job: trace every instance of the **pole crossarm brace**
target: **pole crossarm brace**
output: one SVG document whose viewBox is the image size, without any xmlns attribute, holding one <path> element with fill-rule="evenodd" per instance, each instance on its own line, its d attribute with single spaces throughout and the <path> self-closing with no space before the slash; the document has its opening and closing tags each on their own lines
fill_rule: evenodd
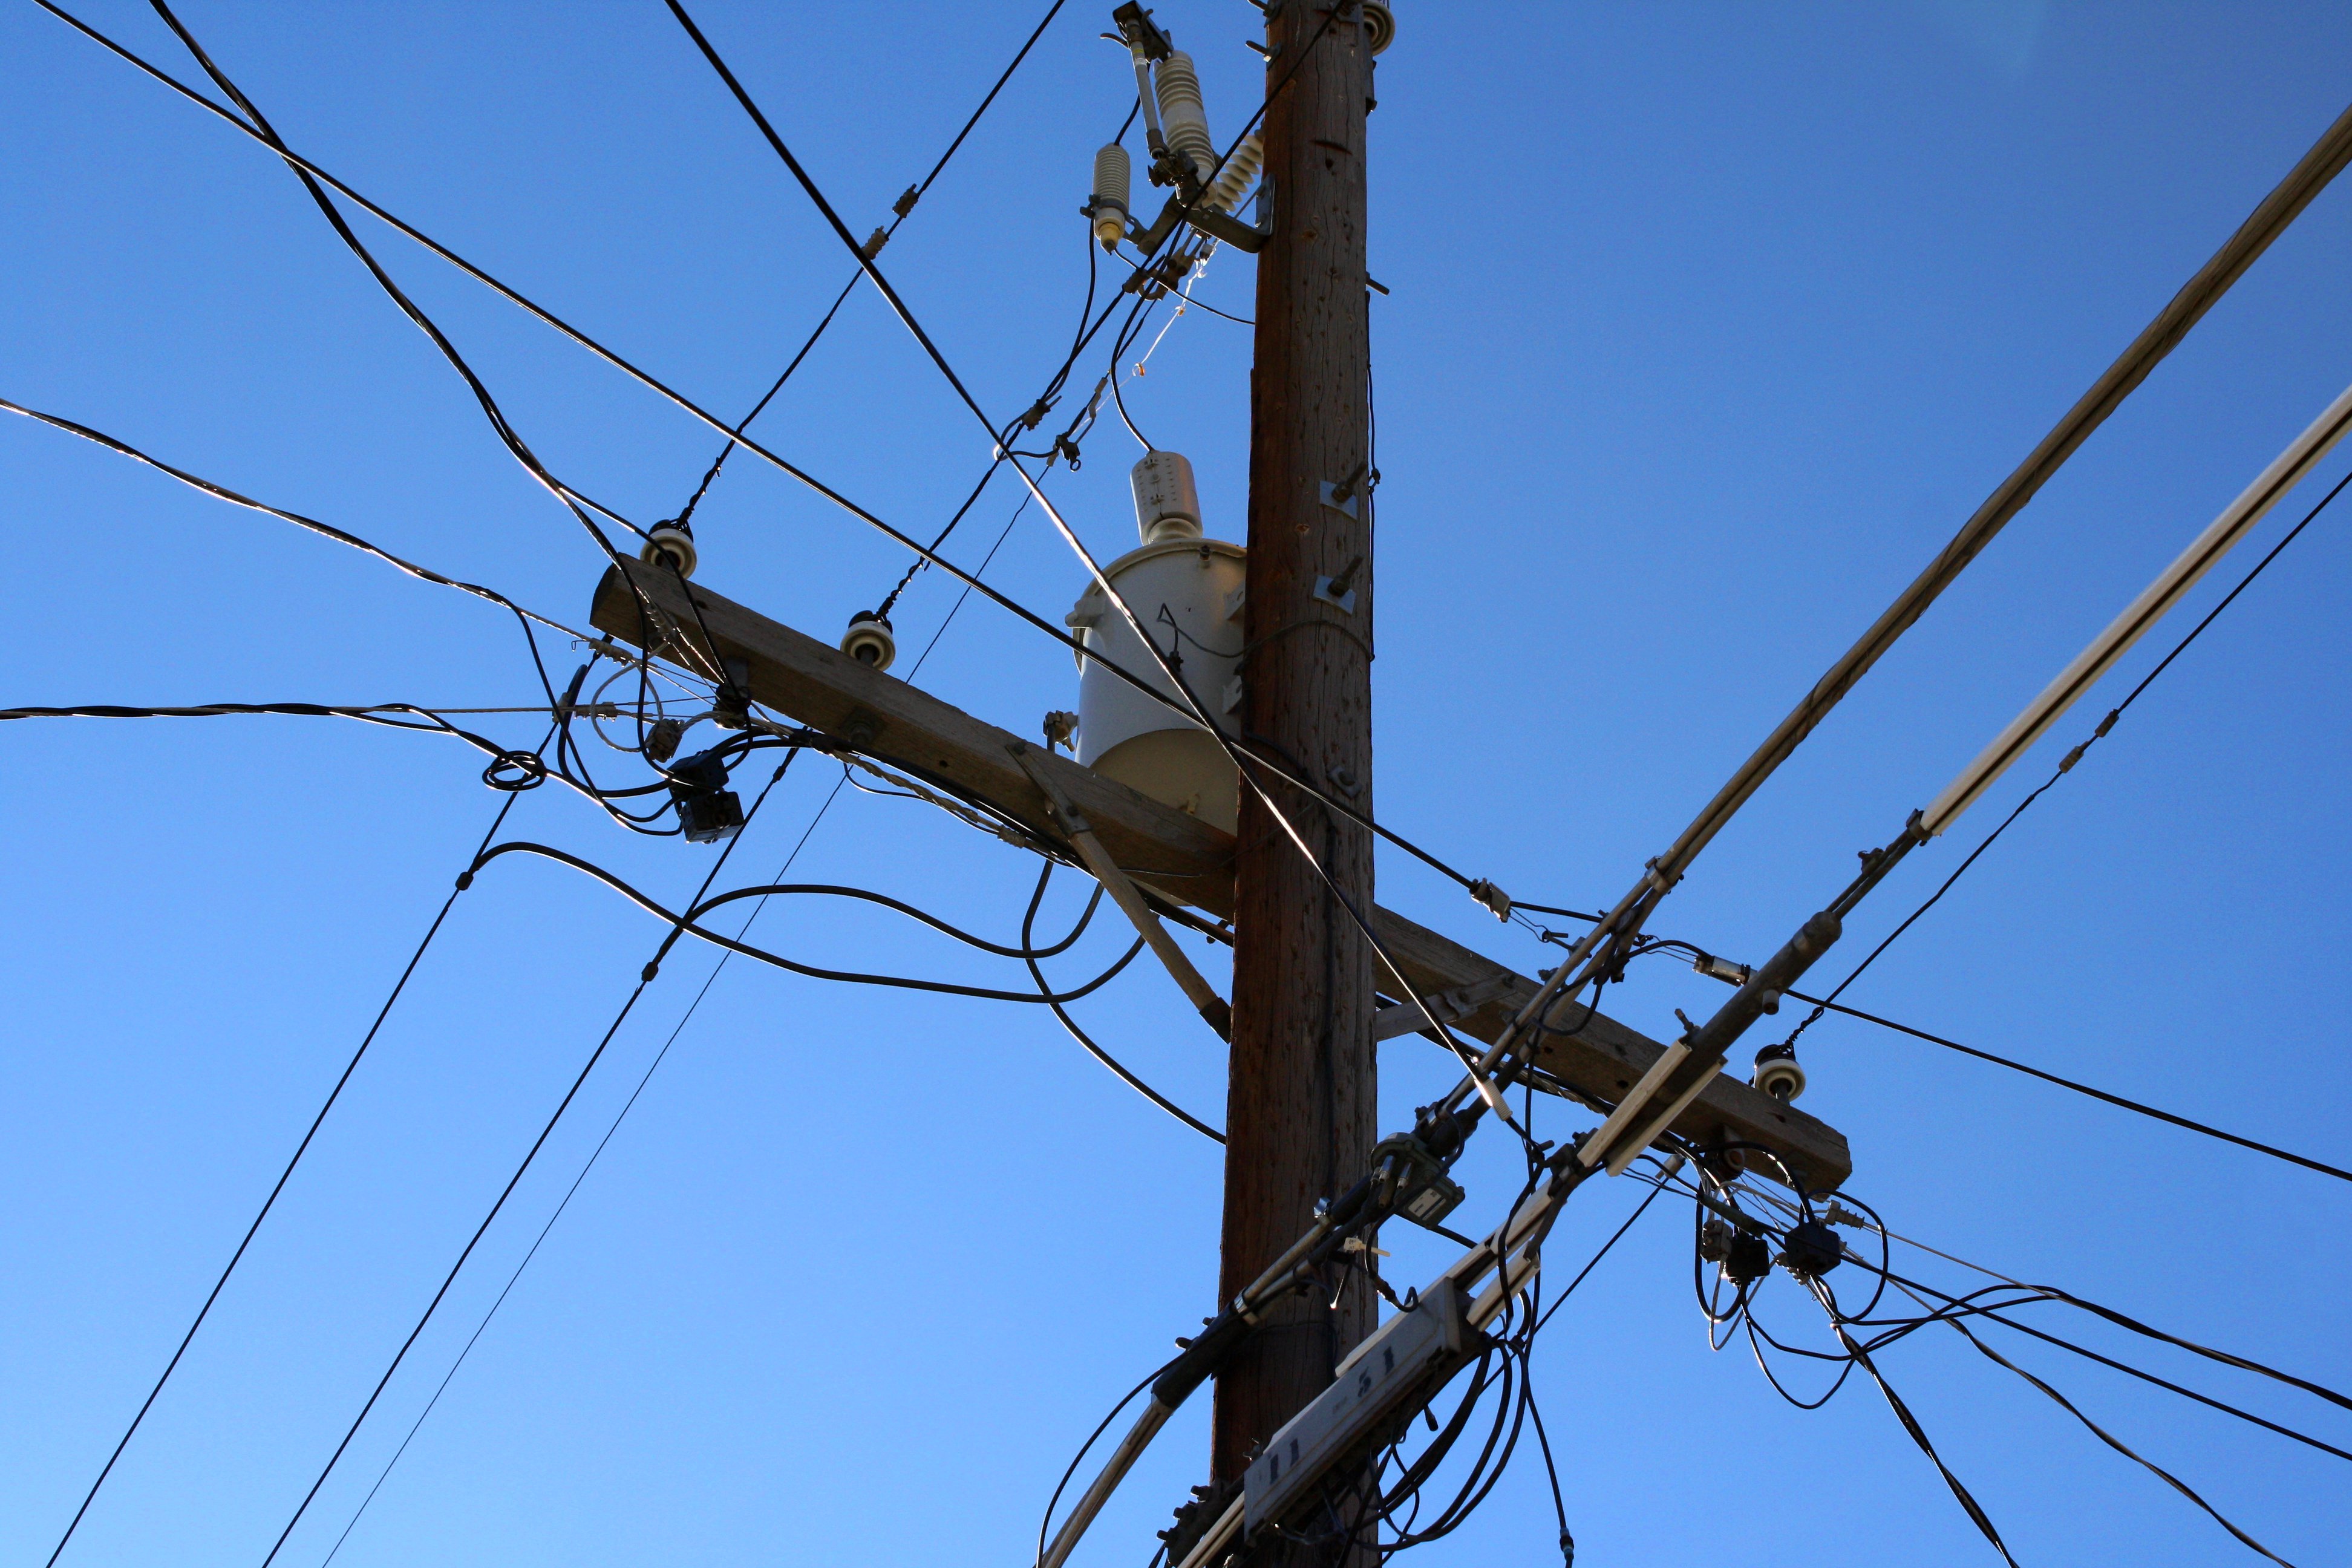
<svg viewBox="0 0 2352 1568">
<path fill-rule="evenodd" d="M 649 574 L 637 586 L 661 613 L 699 644 L 706 627 L 713 647 L 691 651 L 718 660 L 739 659 L 752 700 L 925 781 L 986 804 L 1048 843 L 1069 843 L 1031 767 L 1051 778 L 1121 872 L 1155 894 L 1222 918 L 1232 914 L 1234 839 L 1219 829 L 1050 752 L 698 584 L 690 587 Z M 1704 1144 L 1723 1136 L 1769 1150 L 1814 1193 L 1833 1190 L 1852 1173 L 1846 1138 L 1824 1123 L 1734 1079 L 1717 1076 L 1676 1116 L 1669 1131 Z M 1452 994 L 1483 1000 L 1449 1022 L 1462 1035 L 1491 1044 L 1538 990 L 1537 983 L 1391 910 L 1375 909 L 1370 923 L 1412 984 L 1415 1000 Z M 1547 1035 L 1528 1054 L 1549 1083 L 1595 1105 L 1613 1105 L 1650 1071 L 1668 1047 L 1611 1018 L 1570 1006 L 1554 1022 L 1573 1033 Z M 651 647 L 640 605 L 627 584 L 609 569 L 591 606 L 591 624 L 618 640 L 685 663 L 690 650 Z"/>
<path fill-rule="evenodd" d="M 1134 884 L 1096 837 L 1088 819 L 1072 804 L 1051 772 L 1038 763 L 1044 753 L 1017 741 L 1013 747 L 1015 758 L 1051 804 L 1055 818 L 1084 861 L 1160 959 L 1188 998 L 1221 1039 L 1231 1039 L 1231 1010 L 1170 934 Z"/>
</svg>

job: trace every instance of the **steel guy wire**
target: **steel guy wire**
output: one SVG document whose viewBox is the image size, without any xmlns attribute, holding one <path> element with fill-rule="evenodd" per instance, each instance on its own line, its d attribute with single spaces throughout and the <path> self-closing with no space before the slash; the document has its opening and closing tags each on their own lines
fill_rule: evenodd
<svg viewBox="0 0 2352 1568">
<path fill-rule="evenodd" d="M 44 1565 L 54 1568 L 131 1441 L 175 1371 L 325 1121 L 369 1049 L 459 897 L 473 883 L 469 860 L 398 976 L 373 1022 L 341 1071 L 159 1375 L 97 1475 Z M 494 838 L 520 795 L 509 791 L 475 852 L 477 856 Z"/>
</svg>

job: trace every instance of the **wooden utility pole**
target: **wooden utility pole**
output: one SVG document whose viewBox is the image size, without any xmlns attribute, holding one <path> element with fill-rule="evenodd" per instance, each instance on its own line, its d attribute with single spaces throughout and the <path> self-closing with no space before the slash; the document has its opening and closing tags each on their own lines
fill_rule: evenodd
<svg viewBox="0 0 2352 1568">
<path fill-rule="evenodd" d="M 1245 750 L 1260 750 L 1368 815 L 1372 811 L 1370 685 L 1372 619 L 1364 137 L 1371 66 L 1360 6 L 1341 0 L 1268 5 L 1269 98 L 1263 134 L 1273 229 L 1258 256 L 1243 674 Z M 1362 1173 L 1376 1138 L 1373 959 L 1369 944 L 1262 802 L 1244 788 L 1235 858 L 1235 936 L 1220 1300 L 1230 1301 L 1309 1226 L 1317 1200 L 1339 1195 Z M 1284 1304 L 1217 1375 L 1212 1472 L 1221 1483 L 1240 1477 L 1253 1450 L 1329 1383 L 1336 1360 L 1375 1325 L 1376 1297 L 1355 1273 L 1337 1301 L 1302 1296 Z M 1371 836 L 1294 791 L 1273 785 L 1275 801 L 1359 910 L 1373 908 Z"/>
</svg>

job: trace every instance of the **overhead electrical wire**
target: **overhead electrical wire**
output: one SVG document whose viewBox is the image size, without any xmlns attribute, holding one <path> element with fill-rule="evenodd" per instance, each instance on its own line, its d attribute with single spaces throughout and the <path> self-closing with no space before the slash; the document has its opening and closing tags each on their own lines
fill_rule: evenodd
<svg viewBox="0 0 2352 1568">
<path fill-rule="evenodd" d="M 954 576 L 1011 613 L 1067 646 L 1076 646 L 1072 636 L 925 547 L 921 543 L 747 435 L 739 432 L 688 398 L 421 231 L 393 216 L 316 164 L 266 138 L 234 112 L 194 90 L 48 0 L 33 2 L 152 77 L 205 109 L 391 226 L 711 428 L 919 555 Z M 1123 677 L 1140 686 L 1140 677 Z"/>
<path fill-rule="evenodd" d="M 1132 609 L 1019 459 L 1007 458 L 1010 466 L 1171 685 L 1186 700 L 1179 710 L 1198 721 L 1233 762 L 1243 780 L 1335 901 L 1343 909 L 1380 965 L 1410 990 L 1402 967 L 1379 937 L 1368 916 L 1331 874 L 1252 771 L 1249 763 L 1265 760 L 1238 749 L 1193 695 Z M 810 175 L 678 0 L 664 1 L 840 240 L 857 257 L 863 268 L 963 404 L 1001 448 L 1003 438 L 940 349 Z M 1507 1103 L 1447 1025 L 1436 1031 L 1499 1120 L 1517 1130 Z M 1308 47 L 1339 18 L 1341 8 L 1333 6 L 1307 41 Z M 1163 703 L 1168 700 L 1143 682 L 1134 683 Z M 1243 133 L 1254 127 L 1265 110 L 1262 103 Z M 1279 81 L 1269 84 L 1269 94 L 1279 89 Z M 1324 792 L 1305 786 L 1319 800 Z"/>
<path fill-rule="evenodd" d="M 2352 1181 L 2352 1172 L 2130 1100 L 2055 1074 L 1888 1018 L 1791 990 L 1786 994 L 1791 1000 L 1807 1003 L 1984 1060 L 2142 1115 L 2345 1181 Z"/>
<path fill-rule="evenodd" d="M 1897 1273 L 1884 1262 L 1874 1262 L 1847 1247 L 1843 1259 L 1885 1280 L 1888 1286 L 1930 1295 L 1945 1304 L 1939 1311 L 1969 1315 L 2006 1327 L 2349 1463 L 2352 1452 L 2004 1314 L 2019 1307 L 2052 1302 L 2072 1306 L 2158 1342 L 2305 1390 L 2332 1403 L 2343 1404 L 2343 1396 L 2332 1390 L 2271 1367 L 2182 1339 L 2053 1287 L 2026 1284 L 1892 1233 L 1874 1223 L 1876 1233 L 1901 1240 L 2004 1282 L 1957 1296 Z M 1801 1208 L 1765 1192 L 1751 1194 L 1797 1217 Z M 1779 1228 L 1740 1215 L 1743 1223 L 1776 1239 L 1785 1234 Z M 1695 1192 L 1704 1205 L 1726 1213 L 1737 1214 Z"/>
<path fill-rule="evenodd" d="M 1791 1046 L 1882 953 L 1934 907 L 2022 814 L 2074 768 L 2092 747 L 2105 737 L 2123 715 L 2179 658 L 2352 482 L 2352 471 L 2347 471 L 2125 696 L 2100 721 L 2094 731 L 2062 759 L 2049 777 L 2022 799 L 1971 851 L 1932 893 L 1870 951 L 1790 1032 L 1782 1044 Z M 2333 1174 L 2344 1174 L 2331 1166 L 2314 1166 Z M 2298 1163 L 2314 1163 L 2291 1155 Z"/>
<path fill-rule="evenodd" d="M 361 260 L 383 290 L 426 337 L 464 380 L 501 443 L 529 474 L 574 514 L 605 554 L 617 564 L 622 559 L 608 537 L 587 512 L 591 510 L 642 535 L 646 531 L 558 479 L 537 457 L 507 419 L 493 395 L 436 322 L 408 297 L 360 239 L 317 179 L 297 162 L 288 158 L 289 166 L 344 245 Z M 149 0 L 152 7 L 211 79 L 244 113 L 263 142 L 284 155 L 284 143 L 261 110 L 215 62 L 163 0 Z"/>
<path fill-rule="evenodd" d="M 443 574 L 393 553 L 355 534 L 308 516 L 266 503 L 166 462 L 116 437 L 80 423 L 0 397 L 0 408 L 96 444 L 224 501 L 271 516 L 371 555 L 419 580 L 476 596 L 509 611 L 522 624 L 528 640 L 532 622 L 592 646 L 611 647 L 599 634 L 579 630 L 525 607 L 495 590 Z M 614 658 L 634 658 L 613 646 Z M 548 700 L 555 700 L 551 688 Z"/>
<path fill-rule="evenodd" d="M 868 238 L 877 253 L 890 240 L 931 187 L 1067 1 L 1053 0 L 1047 10 L 928 173 L 894 204 L 892 219 L 877 232 L 879 239 Z M 785 368 L 735 428 L 674 521 L 685 525 L 738 445 L 737 437 L 753 422 L 787 383 L 824 335 L 864 275 L 862 269 L 853 273 Z"/>
<path fill-rule="evenodd" d="M 2137 1101 L 2005 1057 L 1877 1015 L 1791 988 L 1782 993 L 1787 998 L 1813 1006 L 1821 1012 L 1840 1014 L 1993 1063 L 2123 1109 L 2339 1179 L 2352 1181 L 2351 1172 Z M 1720 961 L 1694 944 L 1675 939 L 1651 938 L 1633 956 L 1675 950 L 1692 956 L 1700 964 Z M 1744 965 L 1734 968 L 1744 973 Z"/>
<path fill-rule="evenodd" d="M 2012 1373 L 2053 1400 L 2107 1446 L 2147 1469 L 2182 1495 L 2247 1547 L 2284 1568 L 2294 1567 L 2217 1510 L 2210 1502 L 2174 1474 L 2145 1458 L 2097 1423 L 2052 1384 L 2000 1354 L 1957 1317 L 1942 1320 L 1989 1360 Z M 1927 1302 L 1915 1296 L 1923 1307 Z"/>
<path fill-rule="evenodd" d="M 313 162 L 280 145 L 272 145 L 236 113 L 193 89 L 49 0 L 33 2 L 155 80 L 206 110 L 392 227 L 698 421 L 878 531 L 1038 631 L 1074 650 L 1079 642 L 1066 630 L 1018 603 L 744 433 L 738 432 L 707 409 L 438 241 L 384 209 Z M 1486 885 L 1269 759 L 1255 756 L 1254 765 L 1329 810 L 1372 833 L 1469 890 Z M 1110 660 L 1096 658 L 1105 669 L 1159 704 L 1175 705 L 1143 679 Z"/>
<path fill-rule="evenodd" d="M 664 953 L 679 934 L 690 935 L 734 952 L 811 978 L 1026 1004 L 1044 1004 L 1080 999 L 1110 982 L 1143 950 L 1141 937 L 1108 969 L 1074 990 L 1041 994 L 908 977 L 835 970 L 805 964 L 730 938 L 698 923 L 698 917 L 709 907 L 761 892 L 782 893 L 785 889 L 742 889 L 690 907 L 684 914 L 676 914 L 609 871 L 580 857 L 549 846 L 522 841 L 510 841 L 486 848 L 476 863 L 477 869 L 505 855 L 521 853 L 547 858 L 585 873 L 672 927 L 660 950 Z M 967 942 L 978 942 L 951 927 L 925 916 L 935 927 Z M 658 957 L 647 969 L 657 968 Z"/>
<path fill-rule="evenodd" d="M 1039 879 L 1025 911 L 1022 927 L 1023 958 L 1037 986 L 1038 995 L 1075 1040 L 1101 1065 L 1160 1109 L 1221 1146 L 1226 1143 L 1224 1135 L 1175 1104 L 1109 1054 L 1072 1018 L 1063 1005 L 1067 998 L 1055 995 L 1038 961 L 1047 951 L 1030 947 L 1032 926 L 1045 892 L 1055 862 L 1047 858 L 1041 868 Z M 1099 899 L 1103 888 L 1097 881 L 1095 898 Z"/>
<path fill-rule="evenodd" d="M 2157 1475 L 2251 1549 L 2280 1562 L 2249 1532 L 2235 1524 L 2178 1477 L 2145 1458 L 2096 1423 L 2055 1387 L 2003 1357 L 1968 1329 L 1965 1320 L 1970 1316 L 2013 1328 L 2209 1405 L 2344 1458 L 2352 1458 L 2328 1445 L 2064 1340 L 2001 1316 L 1997 1308 L 2058 1299 L 2131 1325 L 2154 1336 L 2236 1365 L 2243 1361 L 2152 1330 L 2105 1309 L 2044 1288 L 2010 1284 L 2005 1300 L 1989 1303 L 1984 1298 L 2005 1294 L 2001 1287 L 1973 1292 L 1964 1297 L 1952 1296 L 1896 1275 L 1882 1260 L 1874 1262 L 1846 1243 L 1841 1246 L 1843 1259 L 1883 1281 L 1873 1292 L 1872 1304 L 1853 1314 L 1842 1309 L 1823 1270 L 1799 1276 L 1827 1314 L 1844 1353 L 1832 1356 L 1790 1346 L 1766 1332 L 1762 1337 L 1781 1351 L 1818 1360 L 1844 1363 L 1846 1373 L 1860 1365 L 1877 1382 L 1910 1434 L 1935 1463 L 1978 1527 L 2007 1554 L 1989 1520 L 1937 1455 L 1914 1416 L 1895 1394 L 1874 1360 L 1874 1353 L 1930 1324 L 1941 1322 L 1962 1333 L 1982 1354 L 2029 1382 L 2071 1414 L 2107 1445 Z M 1756 1220 L 1704 1195 L 1695 1184 L 1685 1188 L 1699 1199 L 1702 1217 L 1711 1208 L 1767 1238 L 1787 1241 L 1793 1232 Z M 1891 1286 L 1927 1309 L 1921 1316 L 1891 1318 L 1872 1315 L 1882 1291 Z M 1801 1189 L 1795 1203 L 1765 1192 L 1749 1194 L 1794 1219 L 1815 1220 L 1809 1201 Z M 1830 1215 L 1837 1224 L 1867 1225 L 1883 1238 L 1897 1240 L 1866 1204 L 1850 1198 L 1868 1217 L 1840 1214 L 1833 1203 Z M 1745 1318 L 1752 1343 L 1759 1331 L 1748 1311 L 1757 1279 L 1742 1282 L 1733 1313 Z M 1759 1344 L 1758 1362 L 1775 1388 L 1802 1407 L 1812 1409 L 1827 1400 L 1800 1401 L 1787 1394 L 1764 1361 Z M 2302 1384 L 2302 1380 L 2247 1363 L 2249 1367 Z M 1857 1342 L 1848 1328 L 1869 1330 L 1868 1337 Z M 1735 1197 L 1734 1184 L 1722 1184 L 1725 1200 Z M 1994 1272 L 1956 1258 L 1950 1260 L 1988 1274 Z M 1935 1307 L 1925 1299 L 1933 1295 L 1945 1305 Z M 1666 1180 L 1653 1183 L 1662 1191 Z"/>
<path fill-rule="evenodd" d="M 168 1383 L 295 1172 L 445 923 L 457 898 L 472 885 L 471 869 L 461 873 L 399 974 L 376 1016 L 336 1079 L 159 1375 L 100 1468 L 48 1557 L 44 1568 L 54 1568 L 130 1443 Z M 475 854 L 488 847 L 511 810 L 519 795 L 508 793 Z"/>
<path fill-rule="evenodd" d="M 586 1082 L 621 1027 L 656 975 L 657 964 L 648 962 L 606 1030 L 478 1226 L 318 1475 L 294 1510 L 260 1566 L 270 1568 L 457 1279 L 458 1276 Z M 694 897 L 702 898 L 741 841 L 740 832 L 727 839 Z M 494 849 L 484 849 L 460 880 L 460 888 L 467 887 Z"/>
<path fill-rule="evenodd" d="M 63 707 L 27 707 L 0 710 L 0 722 L 31 720 L 80 718 L 109 719 L 193 718 L 227 716 L 282 716 L 338 717 L 404 731 L 445 734 L 463 741 L 499 762 L 535 754 L 519 752 L 457 725 L 443 716 L 446 710 L 403 703 L 354 706 L 334 706 L 297 702 L 272 703 L 219 703 L 188 707 L 142 707 L 95 704 Z M 547 707 L 475 710 L 479 712 L 549 712 Z M 404 721 L 394 714 L 406 714 L 432 721 L 422 724 Z"/>
<path fill-rule="evenodd" d="M 1914 1442 L 1930 1460 L 1973 1523 L 2011 1568 L 2017 1568 L 2016 1562 L 1990 1516 L 1938 1452 L 1914 1413 L 1899 1396 L 1866 1351 L 1850 1335 L 1832 1301 L 1824 1296 L 1817 1280 L 1813 1289 L 1831 1317 L 1835 1332 L 1854 1361 L 1876 1384 L 1889 1406 Z"/>
<path fill-rule="evenodd" d="M 628 1115 L 733 954 L 721 951 L 695 995 L 654 1057 L 500 1290 L 356 1508 L 320 1565 L 331 1563 L 478 1342 Z M 783 780 L 799 752 L 790 751 L 745 814 L 746 825 L 757 818 L 770 793 Z M 814 826 L 812 821 L 777 874 L 779 880 L 794 862 Z M 764 907 L 764 900 L 753 907 L 736 934 L 743 937 Z"/>
</svg>

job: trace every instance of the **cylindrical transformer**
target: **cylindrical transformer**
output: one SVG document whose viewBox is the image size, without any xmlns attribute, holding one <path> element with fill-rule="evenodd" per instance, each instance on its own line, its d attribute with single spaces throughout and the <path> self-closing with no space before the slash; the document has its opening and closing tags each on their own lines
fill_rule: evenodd
<svg viewBox="0 0 2352 1568">
<path fill-rule="evenodd" d="M 1103 146 L 1095 156 L 1091 213 L 1093 233 L 1107 249 L 1115 247 L 1125 233 L 1130 212 L 1130 158 L 1125 148 L 1117 142 Z"/>
<path fill-rule="evenodd" d="M 1238 735 L 1244 550 L 1229 542 L 1200 538 L 1199 509 L 1189 464 L 1176 453 L 1153 452 L 1133 473 L 1142 546 L 1107 565 L 1105 574 L 1199 702 L 1230 737 Z M 1230 760 L 1214 737 L 1195 721 L 1134 688 L 1088 654 L 1112 661 L 1181 705 L 1183 700 L 1100 587 L 1090 587 L 1066 618 L 1082 642 L 1077 761 L 1096 771 L 1229 832 L 1237 825 L 1238 779 Z"/>
</svg>

